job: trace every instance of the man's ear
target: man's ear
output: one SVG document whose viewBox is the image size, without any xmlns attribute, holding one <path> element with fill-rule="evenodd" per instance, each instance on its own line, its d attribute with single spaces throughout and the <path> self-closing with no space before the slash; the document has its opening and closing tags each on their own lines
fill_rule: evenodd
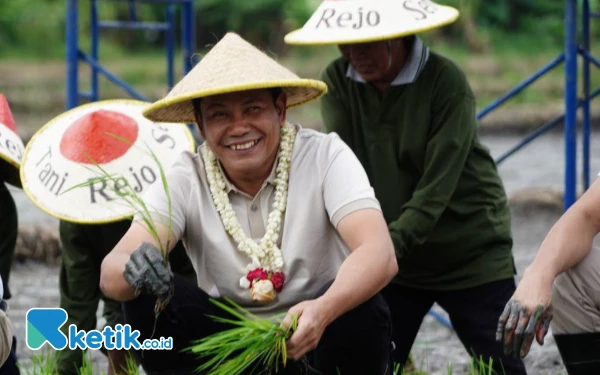
<svg viewBox="0 0 600 375">
<path fill-rule="evenodd" d="M 276 110 L 278 114 L 279 120 L 282 125 L 285 123 L 287 114 L 287 96 L 285 92 L 281 91 L 275 103 Z"/>
<path fill-rule="evenodd" d="M 196 123 L 200 134 L 203 140 L 207 140 L 204 133 L 202 119 L 200 113 L 200 107 L 198 103 L 194 102 L 193 101 L 194 112 L 193 112 Z"/>
<path fill-rule="evenodd" d="M 202 120 L 199 114 L 195 111 L 194 112 L 194 116 L 196 121 L 197 127 L 201 136 L 203 140 L 206 140 L 205 134 L 204 132 Z"/>
</svg>

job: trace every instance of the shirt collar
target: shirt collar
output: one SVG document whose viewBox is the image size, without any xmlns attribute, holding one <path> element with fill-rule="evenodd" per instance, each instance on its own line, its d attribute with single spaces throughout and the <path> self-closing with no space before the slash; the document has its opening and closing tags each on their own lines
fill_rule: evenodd
<svg viewBox="0 0 600 375">
<path fill-rule="evenodd" d="M 416 36 L 408 58 L 404 66 L 393 81 L 392 80 L 391 86 L 398 86 L 413 83 L 423 69 L 429 57 L 429 48 L 425 46 L 421 39 Z M 346 76 L 351 79 L 358 82 L 365 83 L 364 79 L 360 75 L 359 73 L 354 70 L 351 64 L 349 64 Z"/>
<path fill-rule="evenodd" d="M 217 159 L 217 165 L 224 179 L 226 185 L 227 193 L 235 192 L 240 194 L 247 195 L 247 194 L 238 189 L 229 179 L 225 173 L 220 160 Z M 278 162 L 278 156 L 273 165 L 270 173 L 267 178 L 262 185 L 261 190 L 268 184 L 275 185 L 276 173 L 276 169 Z"/>
</svg>

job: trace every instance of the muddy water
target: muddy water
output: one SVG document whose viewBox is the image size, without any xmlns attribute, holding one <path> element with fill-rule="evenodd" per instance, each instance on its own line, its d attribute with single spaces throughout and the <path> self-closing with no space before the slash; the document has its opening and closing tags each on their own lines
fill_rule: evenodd
<svg viewBox="0 0 600 375">
<path fill-rule="evenodd" d="M 564 172 L 564 146 L 561 133 L 553 133 L 542 137 L 500 165 L 499 170 L 509 195 L 529 187 L 557 187 L 562 189 Z M 45 266 L 29 262 L 15 265 L 11 282 L 15 297 L 10 301 L 11 309 L 11 317 L 14 324 L 19 342 L 18 352 L 23 364 L 27 365 L 33 352 L 25 347 L 25 314 L 30 307 L 58 306 L 58 268 Z M 455 333 L 435 320 L 432 316 L 428 316 L 424 321 L 416 341 L 413 352 L 417 366 L 431 374 L 447 373 L 447 368 L 450 363 L 456 374 L 465 373 L 469 359 Z M 515 239 L 515 257 L 518 270 L 517 281 L 526 266 L 530 263 L 546 233 L 558 217 L 560 212 L 553 211 L 543 212 L 513 211 L 513 228 Z M 543 348 L 535 343 L 525 362 L 530 374 L 555 375 L 564 370 L 550 333 Z M 19 218 L 22 225 L 41 224 L 56 229 L 58 222 L 32 205 L 22 191 L 13 189 L 14 196 L 19 208 Z M 490 149 L 494 157 L 498 157 L 519 141 L 522 136 L 506 135 L 484 135 L 481 139 Z M 592 140 L 591 176 L 595 176 L 600 169 L 600 153 L 594 153 L 594 142 L 599 140 L 599 134 L 594 134 Z M 105 359 L 98 351 L 92 354 L 95 362 L 104 370 L 106 363 Z M 446 314 L 436 306 L 435 309 L 442 315 Z M 99 313 L 99 326 L 103 323 Z"/>
</svg>

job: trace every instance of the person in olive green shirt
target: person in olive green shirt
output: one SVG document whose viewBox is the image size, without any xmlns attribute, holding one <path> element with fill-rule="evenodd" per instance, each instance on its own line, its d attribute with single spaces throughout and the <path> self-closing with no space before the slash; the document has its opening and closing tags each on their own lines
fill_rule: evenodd
<svg viewBox="0 0 600 375">
<path fill-rule="evenodd" d="M 448 313 L 453 326 L 469 354 L 493 360 L 495 372 L 510 374 L 526 374 L 522 359 L 504 355 L 502 344 L 495 341 L 496 324 L 504 306 L 515 290 L 515 268 L 513 258 L 510 212 L 505 191 L 494 161 L 478 138 L 475 97 L 463 72 L 454 62 L 432 51 L 414 34 L 401 37 L 388 37 L 368 42 L 351 42 L 339 44 L 342 56 L 330 63 L 320 77 L 328 86 L 329 91 L 320 101 L 325 132 L 336 132 L 353 150 L 363 165 L 382 207 L 395 248 L 399 269 L 397 276 L 383 291 L 392 313 L 394 350 L 393 357 L 398 364 L 405 364 L 424 317 L 436 301 Z M 323 14 L 323 19 L 331 15 L 331 11 Z M 331 2 L 327 5 L 332 9 L 336 5 Z"/>
<path fill-rule="evenodd" d="M 106 320 L 106 326 L 115 327 L 116 324 L 125 324 L 120 302 L 103 297 L 99 284 L 101 263 L 104 258 L 114 247 L 128 230 L 131 224 L 131 220 L 123 220 L 106 224 L 77 224 L 61 220 L 59 224 L 62 252 L 61 265 L 59 277 L 60 299 L 60 307 L 66 310 L 68 314 L 68 320 L 61 328 L 66 335 L 70 324 L 75 324 L 79 330 L 89 331 L 97 328 L 97 311 L 100 299 L 104 302 L 103 316 Z M 60 375 L 76 375 L 83 362 L 84 353 L 79 349 L 71 350 L 67 348 L 58 352 L 57 367 Z M 171 268 L 174 272 L 183 276 L 191 282 L 196 283 L 196 276 L 191 263 L 180 241 L 170 255 L 170 262 Z M 106 353 L 109 358 L 108 375 L 125 373 L 119 370 L 126 365 L 127 354 L 126 350 L 110 350 Z"/>
</svg>

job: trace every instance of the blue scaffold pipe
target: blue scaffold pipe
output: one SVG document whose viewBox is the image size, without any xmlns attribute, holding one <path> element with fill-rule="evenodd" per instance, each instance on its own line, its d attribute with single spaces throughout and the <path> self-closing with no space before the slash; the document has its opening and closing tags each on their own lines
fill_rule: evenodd
<svg viewBox="0 0 600 375">
<path fill-rule="evenodd" d="M 538 79 L 558 65 L 564 61 L 565 57 L 563 52 L 552 61 L 545 66 L 540 69 L 522 82 L 486 107 L 477 114 L 477 120 L 482 118 L 500 106 L 506 101 L 512 97 L 516 95 L 525 88 L 533 83 Z"/>
<path fill-rule="evenodd" d="M 589 62 L 593 63 L 596 67 L 600 68 L 600 60 L 595 57 L 590 53 L 588 49 L 585 49 L 581 47 L 577 49 L 583 56 L 586 61 Z"/>
<path fill-rule="evenodd" d="M 79 102 L 78 83 L 78 8 L 77 0 L 67 0 L 66 29 L 66 79 L 67 83 L 66 102 L 66 109 L 69 110 L 78 106 Z"/>
<path fill-rule="evenodd" d="M 135 2 L 137 0 L 129 0 L 128 2 L 129 18 L 134 21 L 137 21 L 137 15 L 136 11 Z"/>
<path fill-rule="evenodd" d="M 577 82 L 578 78 L 577 63 L 578 50 L 577 49 L 577 0 L 567 0 L 565 3 L 565 40 L 564 44 L 565 52 L 565 91 L 564 95 L 565 109 L 564 134 L 565 150 L 565 165 L 564 186 L 565 184 L 563 208 L 565 212 L 576 200 L 577 171 L 576 158 L 576 149 L 577 131 L 576 127 L 577 95 Z"/>
<path fill-rule="evenodd" d="M 99 38 L 98 21 L 97 0 L 92 0 L 90 9 L 91 13 L 91 20 L 90 24 L 91 32 L 91 56 L 94 60 L 99 61 Z M 95 67 L 91 67 L 91 94 L 90 101 L 97 101 L 99 98 L 98 71 Z"/>
<path fill-rule="evenodd" d="M 174 72 L 175 38 L 175 10 L 173 5 L 168 5 L 166 11 L 166 16 L 167 22 L 166 22 L 169 26 L 165 34 L 166 44 L 167 74 L 167 85 L 169 91 L 174 85 Z"/>
<path fill-rule="evenodd" d="M 148 30 L 165 31 L 169 29 L 169 24 L 165 22 L 150 22 L 128 21 L 98 21 L 98 26 L 103 29 L 137 29 Z"/>
<path fill-rule="evenodd" d="M 440 323 L 448 328 L 453 329 L 453 327 L 450 321 L 444 316 L 432 309 L 430 309 L 428 313 L 430 315 L 433 317 Z"/>
<path fill-rule="evenodd" d="M 79 92 L 79 98 L 81 99 L 85 99 L 89 101 L 93 101 L 93 96 L 92 92 Z"/>
<path fill-rule="evenodd" d="M 585 192 L 588 189 L 590 184 L 590 124 L 591 120 L 590 111 L 590 100 L 585 100 L 582 106 L 583 117 L 582 132 L 583 143 L 582 147 L 583 155 L 582 165 L 583 173 L 583 188 Z M 583 0 L 582 21 L 582 47 L 585 52 L 589 54 L 590 44 L 590 7 L 589 0 Z M 590 91 L 590 58 L 583 60 L 583 94 L 584 98 L 588 98 Z"/>
<path fill-rule="evenodd" d="M 193 2 L 188 2 L 182 5 L 181 17 L 182 29 L 181 41 L 183 53 L 184 66 L 183 67 L 184 75 L 188 73 L 194 66 L 193 59 L 195 47 L 195 19 Z"/>
<path fill-rule="evenodd" d="M 112 82 L 126 91 L 130 95 L 134 98 L 143 101 L 150 101 L 150 100 L 136 91 L 129 85 L 124 81 L 99 64 L 96 60 L 93 59 L 89 56 L 81 52 L 79 54 L 81 59 L 87 62 L 91 66 L 95 68 L 101 73 L 108 79 Z"/>
<path fill-rule="evenodd" d="M 157 3 L 176 4 L 184 4 L 193 2 L 195 0 L 129 0 L 127 1 L 132 1 L 135 3 Z M 107 2 L 109 1 L 118 2 L 122 2 L 125 0 L 103 0 L 103 1 Z"/>
<path fill-rule="evenodd" d="M 554 127 L 562 122 L 565 117 L 565 113 L 551 120 L 533 132 L 528 135 L 524 138 L 515 146 L 496 160 L 496 164 L 500 164 L 510 156 L 528 144 L 536 138 Z M 577 108 L 583 105 L 583 103 L 590 101 L 600 94 L 600 89 L 596 89 L 590 96 L 580 101 Z"/>
</svg>

